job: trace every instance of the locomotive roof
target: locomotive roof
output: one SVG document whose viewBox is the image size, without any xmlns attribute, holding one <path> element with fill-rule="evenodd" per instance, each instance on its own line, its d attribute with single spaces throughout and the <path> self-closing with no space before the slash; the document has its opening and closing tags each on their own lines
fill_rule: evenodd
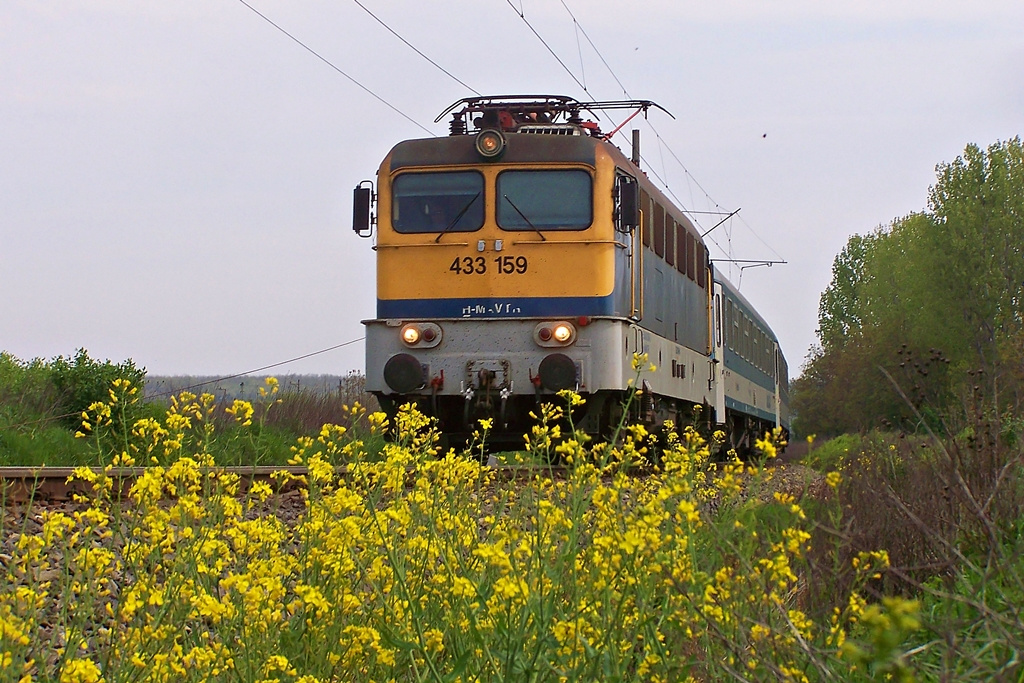
<svg viewBox="0 0 1024 683">
<path fill-rule="evenodd" d="M 404 167 L 440 165 L 480 165 L 481 159 L 474 145 L 474 137 L 467 135 L 457 135 L 444 138 L 432 138 L 408 140 L 398 143 L 392 150 L 390 156 L 390 171 L 394 172 Z M 516 135 L 515 144 L 510 144 L 502 158 L 503 162 L 522 163 L 549 161 L 553 158 L 570 163 L 581 163 L 594 167 L 596 163 L 596 147 L 599 141 L 593 138 L 576 135 Z"/>
</svg>

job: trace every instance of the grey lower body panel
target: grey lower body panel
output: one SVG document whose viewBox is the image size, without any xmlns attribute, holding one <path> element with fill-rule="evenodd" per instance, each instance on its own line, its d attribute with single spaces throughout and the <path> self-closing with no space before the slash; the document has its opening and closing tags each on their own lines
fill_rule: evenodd
<svg viewBox="0 0 1024 683">
<path fill-rule="evenodd" d="M 707 357 L 652 334 L 625 318 L 600 318 L 584 321 L 568 320 L 576 330 L 572 343 L 564 346 L 539 342 L 536 332 L 543 319 L 445 319 L 429 321 L 440 330 L 440 340 L 428 348 L 404 343 L 400 335 L 404 323 L 417 321 L 379 320 L 366 321 L 366 388 L 393 410 L 404 402 L 415 402 L 421 410 L 442 420 L 442 429 L 451 432 L 471 432 L 479 418 L 498 418 L 495 427 L 515 431 L 525 427 L 538 402 L 553 399 L 560 389 L 570 389 L 588 397 L 588 405 L 579 411 L 590 415 L 588 431 L 598 431 L 600 419 L 594 416 L 595 411 L 610 410 L 637 381 L 659 395 L 697 403 L 705 402 L 710 394 L 706 375 Z M 649 355 L 639 379 L 633 361 L 635 352 Z M 664 363 L 653 372 L 646 365 Z"/>
</svg>

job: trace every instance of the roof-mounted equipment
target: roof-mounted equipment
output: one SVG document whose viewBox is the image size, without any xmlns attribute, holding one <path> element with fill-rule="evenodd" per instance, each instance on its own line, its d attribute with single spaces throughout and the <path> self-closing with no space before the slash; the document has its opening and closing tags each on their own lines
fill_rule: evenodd
<svg viewBox="0 0 1024 683">
<path fill-rule="evenodd" d="M 469 134 L 469 123 L 472 122 L 474 132 L 489 130 L 523 133 L 569 135 L 581 135 L 585 133 L 593 137 L 609 138 L 622 127 L 623 123 L 608 135 L 602 135 L 597 123 L 583 120 L 580 115 L 583 110 L 594 114 L 599 111 L 621 109 L 637 109 L 626 121 L 642 112 L 645 116 L 649 107 L 655 107 L 672 116 L 670 112 L 654 102 L 647 100 L 603 101 L 580 102 L 570 97 L 553 95 L 521 95 L 517 96 L 487 96 L 467 98 L 457 101 L 447 108 L 435 119 L 435 124 L 451 113 L 450 132 L 451 136 Z"/>
</svg>

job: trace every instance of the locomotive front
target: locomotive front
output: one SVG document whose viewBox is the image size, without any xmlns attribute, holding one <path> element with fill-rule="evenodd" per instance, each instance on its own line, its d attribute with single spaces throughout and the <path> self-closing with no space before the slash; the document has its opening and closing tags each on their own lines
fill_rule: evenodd
<svg viewBox="0 0 1024 683">
<path fill-rule="evenodd" d="M 557 123 L 559 110 L 548 102 L 514 106 L 471 100 L 460 114 L 471 118 L 477 129 L 471 133 L 457 115 L 451 137 L 405 141 L 393 148 L 378 170 L 376 203 L 377 317 L 366 324 L 366 385 L 390 414 L 405 402 L 414 402 L 422 412 L 437 417 L 445 433 L 465 436 L 472 432 L 479 419 L 491 418 L 496 438 L 504 434 L 519 441 L 539 400 L 563 390 L 626 389 L 623 334 L 619 320 L 630 304 L 623 285 L 630 235 L 616 224 L 623 182 L 605 144 L 576 120 Z M 370 227 L 369 187 L 356 188 L 356 230 Z"/>
</svg>

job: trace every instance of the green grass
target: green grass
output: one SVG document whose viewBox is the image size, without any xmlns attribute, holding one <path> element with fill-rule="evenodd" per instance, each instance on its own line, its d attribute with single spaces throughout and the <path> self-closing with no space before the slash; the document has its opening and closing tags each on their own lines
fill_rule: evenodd
<svg viewBox="0 0 1024 683">
<path fill-rule="evenodd" d="M 92 449 L 80 439 L 76 439 L 71 431 L 61 426 L 39 426 L 28 428 L 11 429 L 0 426 L 0 466 L 74 466 L 91 463 L 96 459 Z"/>
<path fill-rule="evenodd" d="M 129 360 L 116 364 L 110 361 L 97 362 L 81 348 L 74 356 L 24 361 L 0 351 L 0 466 L 64 466 L 97 465 L 108 462 L 124 448 L 124 437 L 138 420 L 147 418 L 161 422 L 170 404 L 170 398 L 138 402 L 146 373 Z M 376 401 L 364 391 L 363 377 L 353 373 L 339 380 L 336 391 L 277 391 L 277 381 L 272 386 L 262 378 L 251 378 L 252 392 L 256 396 L 261 388 L 268 395 L 255 401 L 255 428 L 241 431 L 225 410 L 233 404 L 222 395 L 219 403 L 212 399 L 213 418 L 218 424 L 217 436 L 206 445 L 217 462 L 227 465 L 285 465 L 299 436 L 316 434 L 325 423 L 352 427 L 353 415 L 351 408 L 357 401 L 371 411 L 376 410 Z M 82 422 L 81 416 L 95 401 L 109 402 L 112 380 L 126 378 L 140 393 L 126 396 L 121 408 L 111 413 L 114 439 L 109 439 L 100 458 L 92 438 L 74 438 Z M 365 438 L 364 448 L 372 454 L 379 453 L 384 440 L 378 435 Z"/>
</svg>

